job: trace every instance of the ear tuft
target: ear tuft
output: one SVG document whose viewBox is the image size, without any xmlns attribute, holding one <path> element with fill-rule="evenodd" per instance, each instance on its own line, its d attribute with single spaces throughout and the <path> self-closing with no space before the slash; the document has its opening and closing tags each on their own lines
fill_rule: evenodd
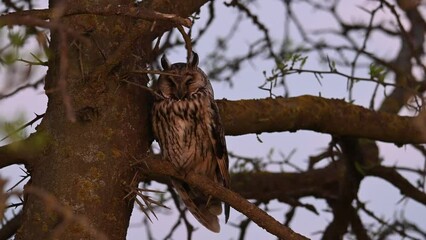
<svg viewBox="0 0 426 240">
<path fill-rule="evenodd" d="M 192 52 L 192 57 L 190 65 L 192 67 L 197 67 L 199 63 L 199 58 L 197 53 L 193 51 Z"/>
<path fill-rule="evenodd" d="M 170 63 L 167 58 L 165 54 L 161 57 L 161 65 L 163 68 L 163 70 L 167 70 L 169 69 L 171 64 Z"/>
</svg>

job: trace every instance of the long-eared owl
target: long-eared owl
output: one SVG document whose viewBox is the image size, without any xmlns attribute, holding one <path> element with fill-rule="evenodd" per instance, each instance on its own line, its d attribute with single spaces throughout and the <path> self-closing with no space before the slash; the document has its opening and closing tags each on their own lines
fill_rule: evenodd
<svg viewBox="0 0 426 240">
<path fill-rule="evenodd" d="M 230 179 L 228 169 L 228 157 L 224 135 L 217 105 L 214 100 L 213 89 L 206 75 L 198 66 L 198 55 L 193 51 L 190 63 L 178 63 L 170 64 L 164 54 L 160 61 L 164 70 L 155 87 L 155 100 L 153 105 L 152 120 L 154 135 L 160 145 L 162 157 L 172 163 L 178 171 L 184 173 L 194 172 L 205 176 L 229 189 Z M 173 186 L 188 209 L 198 221 L 211 231 L 220 232 L 218 217 L 222 212 L 222 202 L 212 196 L 207 196 L 182 181 L 172 179 Z M 229 206 L 225 203 L 225 218 L 227 222 L 229 215 Z"/>
</svg>

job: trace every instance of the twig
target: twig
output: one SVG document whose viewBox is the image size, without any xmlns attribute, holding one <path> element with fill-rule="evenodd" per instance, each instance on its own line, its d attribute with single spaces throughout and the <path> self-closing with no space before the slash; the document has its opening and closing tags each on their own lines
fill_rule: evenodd
<svg viewBox="0 0 426 240">
<path fill-rule="evenodd" d="M 1 139 L 0 138 L 0 142 L 10 137 L 27 127 L 30 126 L 39 120 L 44 117 L 45 114 L 39 114 L 41 115 L 36 114 L 35 113 L 36 117 L 30 121 L 26 123 L 22 126 L 10 133 Z"/>
<path fill-rule="evenodd" d="M 163 193 L 163 191 L 134 187 L 135 186 L 137 186 L 137 182 L 139 178 L 138 173 L 136 173 L 132 179 L 131 183 L 127 186 L 125 186 L 129 189 L 127 194 L 122 198 L 125 199 L 134 199 L 136 202 L 140 207 L 142 211 L 150 222 L 152 222 L 148 212 L 145 210 L 149 210 L 153 216 L 157 219 L 158 219 L 153 209 L 153 205 L 155 205 L 169 209 L 169 208 L 162 203 L 158 201 L 154 200 L 147 195 L 143 194 L 143 192 Z M 138 195 L 143 201 L 143 203 L 138 199 Z"/>
<path fill-rule="evenodd" d="M 408 90 L 415 92 L 415 90 L 399 84 L 395 83 L 380 82 L 378 79 L 362 77 L 358 77 L 349 75 L 339 71 L 337 69 L 328 71 L 314 70 L 302 69 L 296 68 L 292 68 L 285 71 L 285 75 L 297 74 L 304 73 L 309 73 L 323 75 L 330 74 L 334 75 L 338 75 L 346 78 L 349 79 L 360 81 L 372 82 L 377 83 L 383 86 L 390 86 L 402 88 Z M 268 78 L 273 78 L 278 76 L 281 77 L 281 73 L 274 75 Z"/>
<path fill-rule="evenodd" d="M 231 6 L 235 7 L 247 15 L 247 17 L 251 20 L 254 25 L 258 27 L 261 32 L 263 32 L 265 41 L 268 49 L 269 51 L 270 56 L 272 56 L 274 60 L 278 60 L 279 59 L 274 52 L 272 42 L 269 35 L 269 31 L 267 27 L 261 22 L 260 22 L 258 17 L 254 14 L 244 5 L 237 0 L 233 0 L 229 3 L 224 2 L 226 6 Z"/>
<path fill-rule="evenodd" d="M 78 33 L 77 33 L 73 30 L 55 21 L 52 21 L 48 22 L 37 17 L 31 16 L 31 14 L 22 16 L 19 16 L 18 11 L 17 13 L 11 13 L 6 15 L 0 16 L 0 20 L 1 22 L 0 27 L 6 25 L 6 26 L 21 25 L 27 26 L 40 27 L 52 30 L 61 30 L 65 32 L 69 35 L 81 41 L 85 42 L 88 40 L 82 36 Z M 55 9 L 50 10 L 54 12 Z M 30 10 L 32 11 L 30 12 L 34 11 L 36 10 Z M 13 15 L 16 14 L 18 15 Z"/>
<path fill-rule="evenodd" d="M 398 173 L 395 169 L 387 167 L 381 166 L 377 166 L 366 170 L 366 174 L 369 175 L 379 177 L 387 181 L 400 190 L 401 194 L 402 194 L 426 206 L 426 194 L 415 187 L 406 179 Z"/>
<path fill-rule="evenodd" d="M 19 181 L 7 190 L 9 192 L 13 190 L 14 188 L 27 179 L 31 176 L 30 173 L 30 172 L 25 169 L 20 167 L 21 171 L 22 171 L 26 174 L 24 175 L 19 176 L 22 178 Z"/>
<path fill-rule="evenodd" d="M 156 74 L 168 76 L 180 76 L 180 75 L 172 73 L 160 71 L 158 70 L 152 70 L 146 69 L 148 70 L 137 70 L 130 72 L 133 73 L 150 74 Z"/>
<path fill-rule="evenodd" d="M 146 86 L 133 82 L 123 79 L 121 80 L 120 81 L 128 83 L 132 85 L 134 85 L 143 89 L 147 91 L 152 94 L 152 95 L 157 97 L 161 99 L 164 98 L 164 97 L 157 93 L 152 89 Z"/>
<path fill-rule="evenodd" d="M 390 224 L 384 220 L 376 216 L 376 214 L 367 208 L 364 203 L 358 200 L 357 201 L 357 206 L 361 209 L 369 216 L 374 219 L 381 224 L 386 226 L 391 229 L 395 232 L 399 234 L 403 237 L 406 238 L 413 240 L 418 240 L 418 239 L 409 235 L 403 230 L 401 230 Z"/>
<path fill-rule="evenodd" d="M 187 51 L 187 64 L 189 65 L 191 61 L 192 51 L 192 43 L 191 38 L 185 31 L 182 26 L 177 26 L 177 28 L 181 34 L 184 39 L 185 43 L 185 47 Z"/>
<path fill-rule="evenodd" d="M 21 225 L 22 217 L 22 212 L 20 212 L 10 220 L 5 223 L 0 230 L 0 239 L 3 240 L 10 239 L 17 231 Z"/>
<path fill-rule="evenodd" d="M 193 225 L 189 222 L 186 216 L 186 210 L 181 208 L 179 198 L 175 191 L 169 186 L 168 188 L 171 195 L 174 203 L 179 212 L 179 218 L 175 225 L 174 226 L 170 231 L 168 235 L 164 238 L 164 240 L 168 239 L 167 236 L 172 236 L 174 232 L 181 223 L 180 219 L 182 219 L 185 225 L 187 233 L 187 240 L 191 240 L 192 239 L 192 235 L 194 231 L 195 230 Z"/>
<path fill-rule="evenodd" d="M 25 89 L 30 88 L 32 88 L 31 87 L 35 89 L 41 84 L 44 82 L 44 77 L 42 77 L 42 78 L 33 83 L 28 83 L 17 88 L 13 91 L 7 94 L 1 95 L 0 96 L 0 100 L 3 99 L 10 97 Z"/>
</svg>

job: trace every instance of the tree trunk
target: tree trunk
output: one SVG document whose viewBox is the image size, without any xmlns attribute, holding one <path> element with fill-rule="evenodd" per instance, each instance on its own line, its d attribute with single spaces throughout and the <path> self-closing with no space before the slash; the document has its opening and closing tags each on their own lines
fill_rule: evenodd
<svg viewBox="0 0 426 240">
<path fill-rule="evenodd" d="M 42 135 L 48 146 L 41 157 L 34 161 L 28 162 L 26 166 L 31 175 L 31 181 L 25 188 L 22 224 L 16 235 L 16 239 L 94 239 L 102 235 L 112 239 L 125 239 L 133 204 L 132 196 L 125 198 L 130 189 L 137 186 L 135 161 L 144 157 L 151 144 L 152 138 L 150 122 L 150 95 L 146 90 L 121 82 L 123 78 L 145 85 L 149 79 L 145 76 L 129 79 L 129 72 L 142 67 L 152 60 L 151 43 L 155 37 L 173 26 L 169 21 L 150 22 L 109 12 L 105 14 L 74 14 L 80 12 L 88 13 L 88 9 L 107 12 L 111 6 L 130 6 L 135 1 L 121 0 L 113 0 L 100 2 L 87 0 L 50 1 L 53 16 L 57 14 L 67 16 L 59 19 L 51 18 L 51 24 L 58 24 L 56 30 L 51 32 L 51 54 L 45 84 L 45 89 L 48 96 L 48 106 L 42 122 L 37 129 L 37 135 Z M 141 7 L 165 13 L 173 13 L 180 16 L 187 17 L 202 6 L 206 0 L 188 1 L 156 0 L 158 1 L 143 1 Z"/>
<path fill-rule="evenodd" d="M 135 159 L 140 159 L 150 146 L 151 140 L 149 117 L 149 100 L 147 92 L 120 82 L 120 75 L 135 68 L 135 64 L 141 64 L 147 59 L 138 62 L 134 56 L 126 59 L 109 74 L 103 74 L 102 80 L 88 75 L 105 62 L 118 46 L 122 38 L 130 29 L 134 20 L 126 17 L 106 17 L 91 15 L 66 17 L 61 21 L 68 29 L 77 33 L 85 32 L 90 42 L 84 44 L 75 39 L 68 37 L 65 44 L 60 41 L 65 41 L 57 31 L 52 33 L 51 49 L 53 54 L 49 62 L 49 70 L 46 79 L 45 88 L 49 98 L 46 114 L 38 130 L 46 134 L 50 144 L 42 157 L 28 167 L 31 174 L 30 192 L 26 190 L 23 223 L 15 239 L 50 239 L 52 232 L 61 234 L 60 239 L 92 239 L 89 233 L 91 228 L 102 232 L 111 239 L 125 239 L 133 204 L 131 200 L 125 198 L 129 187 L 136 187 L 137 183 L 131 181 L 137 172 L 131 167 Z M 41 189 L 53 195 L 60 203 L 72 210 L 73 215 L 85 215 L 91 224 L 83 227 L 76 219 L 69 221 L 67 217 L 55 210 L 49 212 L 52 203 L 41 200 L 44 193 Z M 68 71 L 66 77 L 66 88 L 64 93 L 60 88 L 61 55 L 65 54 L 63 46 L 68 47 Z M 97 4 L 93 1 L 67 1 L 66 11 L 83 4 Z M 69 109 L 75 113 L 76 122 L 72 123 L 68 114 Z M 150 47 L 150 42 L 134 44 L 142 47 Z M 123 4 L 123 1 L 109 1 L 108 4 Z M 64 94 L 71 96 L 69 103 Z M 70 102 L 72 110 L 66 107 Z"/>
</svg>

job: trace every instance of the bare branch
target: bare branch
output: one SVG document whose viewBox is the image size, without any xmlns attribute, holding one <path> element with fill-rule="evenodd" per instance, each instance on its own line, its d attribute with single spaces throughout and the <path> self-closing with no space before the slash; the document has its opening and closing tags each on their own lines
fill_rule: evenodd
<svg viewBox="0 0 426 240">
<path fill-rule="evenodd" d="M 256 15 L 249 9 L 243 4 L 237 0 L 233 0 L 229 3 L 225 3 L 225 5 L 229 7 L 230 6 L 235 7 L 240 11 L 247 15 L 247 19 L 248 17 L 256 27 L 263 33 L 264 37 L 269 53 L 274 59 L 279 59 L 276 55 L 273 50 L 273 46 L 271 38 L 269 32 L 268 28 L 261 22 L 260 21 L 258 16 Z"/>
<path fill-rule="evenodd" d="M 308 130 L 340 136 L 347 136 L 367 138 L 387 142 L 392 142 L 397 144 L 414 143 L 426 143 L 426 137 L 415 123 L 417 118 L 411 117 L 404 117 L 382 112 L 375 112 L 359 106 L 354 105 L 338 99 L 328 99 L 306 95 L 292 98 L 271 98 L 256 100 L 241 100 L 237 101 L 221 100 L 217 100 L 227 135 L 239 135 L 253 133 L 272 132 Z"/>
<path fill-rule="evenodd" d="M 44 134 L 36 133 L 24 140 L 16 142 L 0 147 L 0 168 L 1 168 L 15 164 L 27 164 L 31 165 L 40 155 L 47 144 L 47 138 Z"/>
<path fill-rule="evenodd" d="M 328 205 L 331 207 L 333 215 L 333 220 L 329 223 L 324 232 L 322 239 L 343 239 L 343 237 L 346 233 L 353 214 L 352 202 L 356 198 L 362 178 L 365 177 L 356 169 L 356 164 L 361 164 L 365 162 L 366 154 L 361 150 L 361 145 L 357 139 L 344 137 L 337 140 L 342 150 L 342 160 L 338 161 L 344 166 L 341 177 L 339 179 L 339 188 L 337 193 L 338 197 L 335 199 L 327 199 Z"/>
<path fill-rule="evenodd" d="M 44 82 L 44 77 L 40 79 L 33 83 L 28 83 L 15 89 L 15 90 L 9 93 L 2 95 L 4 94 L 0 94 L 0 100 L 10 97 L 25 89 L 29 88 L 33 88 L 35 89 L 41 84 Z"/>
<path fill-rule="evenodd" d="M 146 8 L 140 7 L 135 7 L 123 5 L 107 5 L 109 6 L 95 8 L 75 9 L 65 12 L 63 16 L 69 16 L 86 14 L 89 15 L 114 16 L 126 16 L 151 21 L 155 21 L 160 20 L 173 22 L 176 26 L 181 25 L 189 27 L 193 24 L 189 19 L 180 17 L 174 14 L 168 14 L 155 11 Z M 52 19 L 54 15 L 54 10 L 50 9 L 43 9 L 41 10 L 30 10 L 10 13 L 2 16 L 0 16 L 0 20 L 2 23 L 2 25 L 19 25 L 21 24 L 26 25 L 26 23 L 21 19 L 25 19 L 26 17 L 37 18 L 43 20 Z"/>
<path fill-rule="evenodd" d="M 367 174 L 373 176 L 379 177 L 387 181 L 393 185 L 401 191 L 401 194 L 411 198 L 424 205 L 426 205 L 426 194 L 420 190 L 416 188 L 393 168 L 386 167 L 382 166 L 377 166 L 366 170 Z"/>
<path fill-rule="evenodd" d="M 0 239 L 8 239 L 12 237 L 16 232 L 19 228 L 21 224 L 22 214 L 22 212 L 21 212 L 16 215 L 10 220 L 5 224 L 4 224 L 0 230 Z"/>
<path fill-rule="evenodd" d="M 191 56 L 193 55 L 192 51 L 192 41 L 190 35 L 186 33 L 182 26 L 177 26 L 178 31 L 179 31 L 184 39 L 185 43 L 185 47 L 187 51 L 187 64 L 189 64 L 191 60 Z"/>
<path fill-rule="evenodd" d="M 33 126 L 31 125 L 33 124 L 44 117 L 44 114 L 39 114 L 41 115 L 35 114 L 37 116 L 35 117 L 30 121 L 26 123 L 22 126 L 10 133 L 1 139 L 0 138 L 0 142 L 19 132 L 29 126 Z"/>
<path fill-rule="evenodd" d="M 357 212 L 352 206 L 351 208 L 351 227 L 354 234 L 357 238 L 359 240 L 369 240 L 371 239 L 367 233 L 367 231 L 364 226 L 362 222 L 360 217 Z"/>
<path fill-rule="evenodd" d="M 282 239 L 307 239 L 301 235 L 294 232 L 274 219 L 269 215 L 236 193 L 213 182 L 206 177 L 195 173 L 188 173 L 185 178 L 177 172 L 169 162 L 162 160 L 150 158 L 142 159 L 141 170 L 142 172 L 149 175 L 155 174 L 162 175 L 167 175 L 178 179 L 184 181 L 203 192 L 205 194 L 214 196 L 223 201 L 229 203 L 232 207 L 245 215 L 258 225 L 270 233 Z"/>
</svg>

